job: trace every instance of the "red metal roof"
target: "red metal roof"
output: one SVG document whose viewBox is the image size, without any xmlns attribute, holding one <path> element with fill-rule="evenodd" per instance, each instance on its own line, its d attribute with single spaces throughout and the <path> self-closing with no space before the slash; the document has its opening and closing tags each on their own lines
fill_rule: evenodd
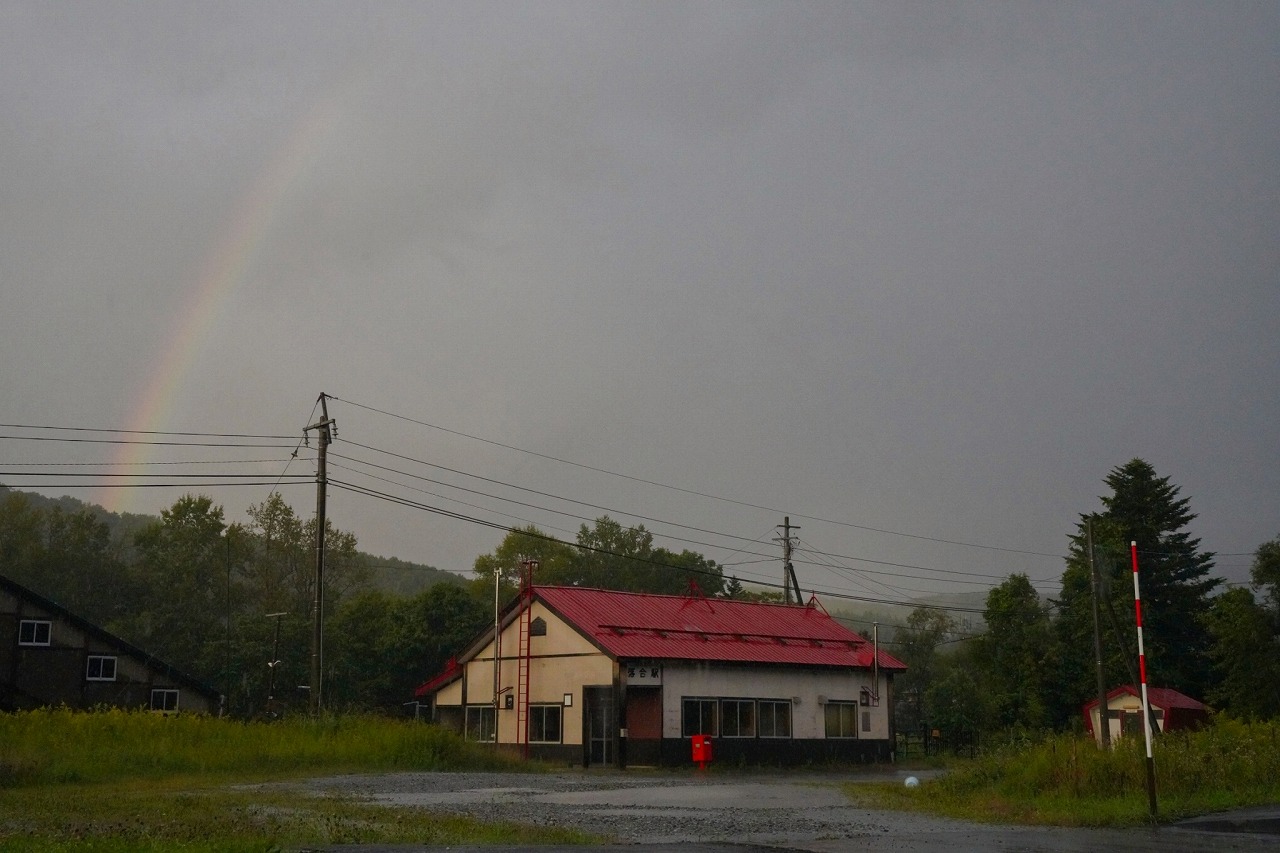
<svg viewBox="0 0 1280 853">
<path fill-rule="evenodd" d="M 799 606 L 681 596 L 658 595 L 572 587 L 534 587 L 534 596 L 616 659 L 693 660 L 871 668 L 875 654 L 872 643 L 830 617 L 816 602 Z M 881 649 L 877 658 L 880 669 L 905 672 L 905 665 Z"/>
<path fill-rule="evenodd" d="M 1148 698 L 1152 706 L 1166 710 L 1178 709 L 1209 712 L 1209 707 L 1199 701 L 1171 688 L 1148 687 Z M 1112 689 L 1107 695 L 1108 700 L 1127 694 L 1140 698 L 1141 694 L 1139 689 L 1133 685 L 1127 684 Z M 1082 706 L 1087 717 L 1090 710 L 1098 705 L 1098 699 L 1094 699 Z"/>
<path fill-rule="evenodd" d="M 415 697 L 421 697 L 431 694 L 460 677 L 462 673 L 462 668 L 455 657 L 451 657 L 442 671 L 425 682 L 415 689 Z"/>
</svg>

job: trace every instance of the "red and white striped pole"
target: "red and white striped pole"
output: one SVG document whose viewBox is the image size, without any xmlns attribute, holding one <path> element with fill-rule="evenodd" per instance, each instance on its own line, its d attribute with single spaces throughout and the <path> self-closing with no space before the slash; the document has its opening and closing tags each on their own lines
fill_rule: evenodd
<svg viewBox="0 0 1280 853">
<path fill-rule="evenodd" d="M 1137 548 L 1137 541 L 1131 541 L 1131 555 L 1138 644 L 1142 707 L 1145 740 L 1147 779 L 1150 812 L 1153 817 L 1157 814 L 1157 805 L 1152 741 L 1151 714 L 1148 693 L 1148 687 L 1144 645 Z"/>
</svg>

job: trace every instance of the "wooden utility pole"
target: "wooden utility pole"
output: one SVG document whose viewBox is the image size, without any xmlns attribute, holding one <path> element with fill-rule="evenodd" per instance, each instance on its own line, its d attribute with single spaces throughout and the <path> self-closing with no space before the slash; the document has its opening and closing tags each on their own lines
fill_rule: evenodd
<svg viewBox="0 0 1280 853">
<path fill-rule="evenodd" d="M 336 422 L 327 415 L 327 394 L 320 393 L 321 420 L 305 429 L 318 431 L 317 489 L 315 555 L 315 571 L 313 601 L 313 630 L 311 650 L 310 705 L 313 713 L 318 714 L 322 708 L 324 575 L 327 479 L 326 468 L 327 448 L 331 441 L 331 429 Z"/>
<path fill-rule="evenodd" d="M 1101 639 L 1099 602 L 1101 591 L 1101 583 L 1100 574 L 1095 560 L 1092 525 L 1093 519 L 1091 515 L 1086 521 L 1086 544 L 1091 577 L 1093 625 L 1093 633 L 1096 668 L 1096 683 L 1098 699 L 1099 728 L 1101 739 L 1100 744 L 1102 748 L 1110 748 L 1110 737 L 1107 695 Z"/>
<path fill-rule="evenodd" d="M 792 540 L 791 531 L 801 529 L 790 525 L 789 517 L 784 517 L 784 524 L 779 526 L 784 530 L 782 536 L 774 541 L 781 541 L 783 547 L 784 569 L 783 581 L 784 593 L 784 601 L 787 605 L 792 603 L 792 596 L 794 591 L 794 603 L 799 604 L 803 603 L 802 597 L 792 562 Z"/>
</svg>

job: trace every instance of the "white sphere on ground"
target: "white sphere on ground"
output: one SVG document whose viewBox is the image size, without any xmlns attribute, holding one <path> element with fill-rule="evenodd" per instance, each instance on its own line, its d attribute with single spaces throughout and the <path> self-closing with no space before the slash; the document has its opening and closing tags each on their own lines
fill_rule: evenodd
<svg viewBox="0 0 1280 853">
<path fill-rule="evenodd" d="M 919 780 L 913 776 L 908 776 L 905 781 L 905 787 L 917 787 L 919 784 Z"/>
</svg>

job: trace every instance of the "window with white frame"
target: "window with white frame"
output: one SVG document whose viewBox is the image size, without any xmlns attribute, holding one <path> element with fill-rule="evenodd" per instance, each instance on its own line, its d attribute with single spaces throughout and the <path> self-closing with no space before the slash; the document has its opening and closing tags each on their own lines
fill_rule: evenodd
<svg viewBox="0 0 1280 853">
<path fill-rule="evenodd" d="M 465 722 L 465 739 L 473 741 L 482 741 L 491 742 L 496 740 L 496 709 L 491 705 L 467 706 Z"/>
<path fill-rule="evenodd" d="M 682 737 L 690 737 L 698 734 L 716 736 L 720 733 L 717 724 L 717 700 L 709 698 L 684 698 L 682 704 Z"/>
<path fill-rule="evenodd" d="M 790 700 L 758 700 L 758 732 L 760 738 L 790 738 L 792 733 L 791 728 L 792 707 Z"/>
<path fill-rule="evenodd" d="M 90 655 L 87 659 L 86 674 L 86 679 L 90 681 L 112 681 L 116 679 L 117 658 L 113 656 Z"/>
<path fill-rule="evenodd" d="M 159 688 L 151 690 L 150 709 L 153 711 L 159 711 L 170 712 L 179 710 L 179 693 L 178 689 Z"/>
<path fill-rule="evenodd" d="M 853 702 L 833 702 L 829 701 L 824 707 L 825 737 L 830 738 L 857 738 L 856 717 L 858 710 L 858 705 Z"/>
<path fill-rule="evenodd" d="M 531 705 L 529 711 L 529 742 L 534 743 L 560 743 L 562 739 L 562 705 Z"/>
<path fill-rule="evenodd" d="M 756 705 L 755 700 L 725 699 L 721 701 L 720 726 L 720 736 L 730 738 L 751 738 L 756 736 Z"/>
<path fill-rule="evenodd" d="M 44 620 L 21 620 L 19 626 L 19 635 L 18 642 L 20 646 L 49 646 L 51 642 L 51 622 Z"/>
</svg>

